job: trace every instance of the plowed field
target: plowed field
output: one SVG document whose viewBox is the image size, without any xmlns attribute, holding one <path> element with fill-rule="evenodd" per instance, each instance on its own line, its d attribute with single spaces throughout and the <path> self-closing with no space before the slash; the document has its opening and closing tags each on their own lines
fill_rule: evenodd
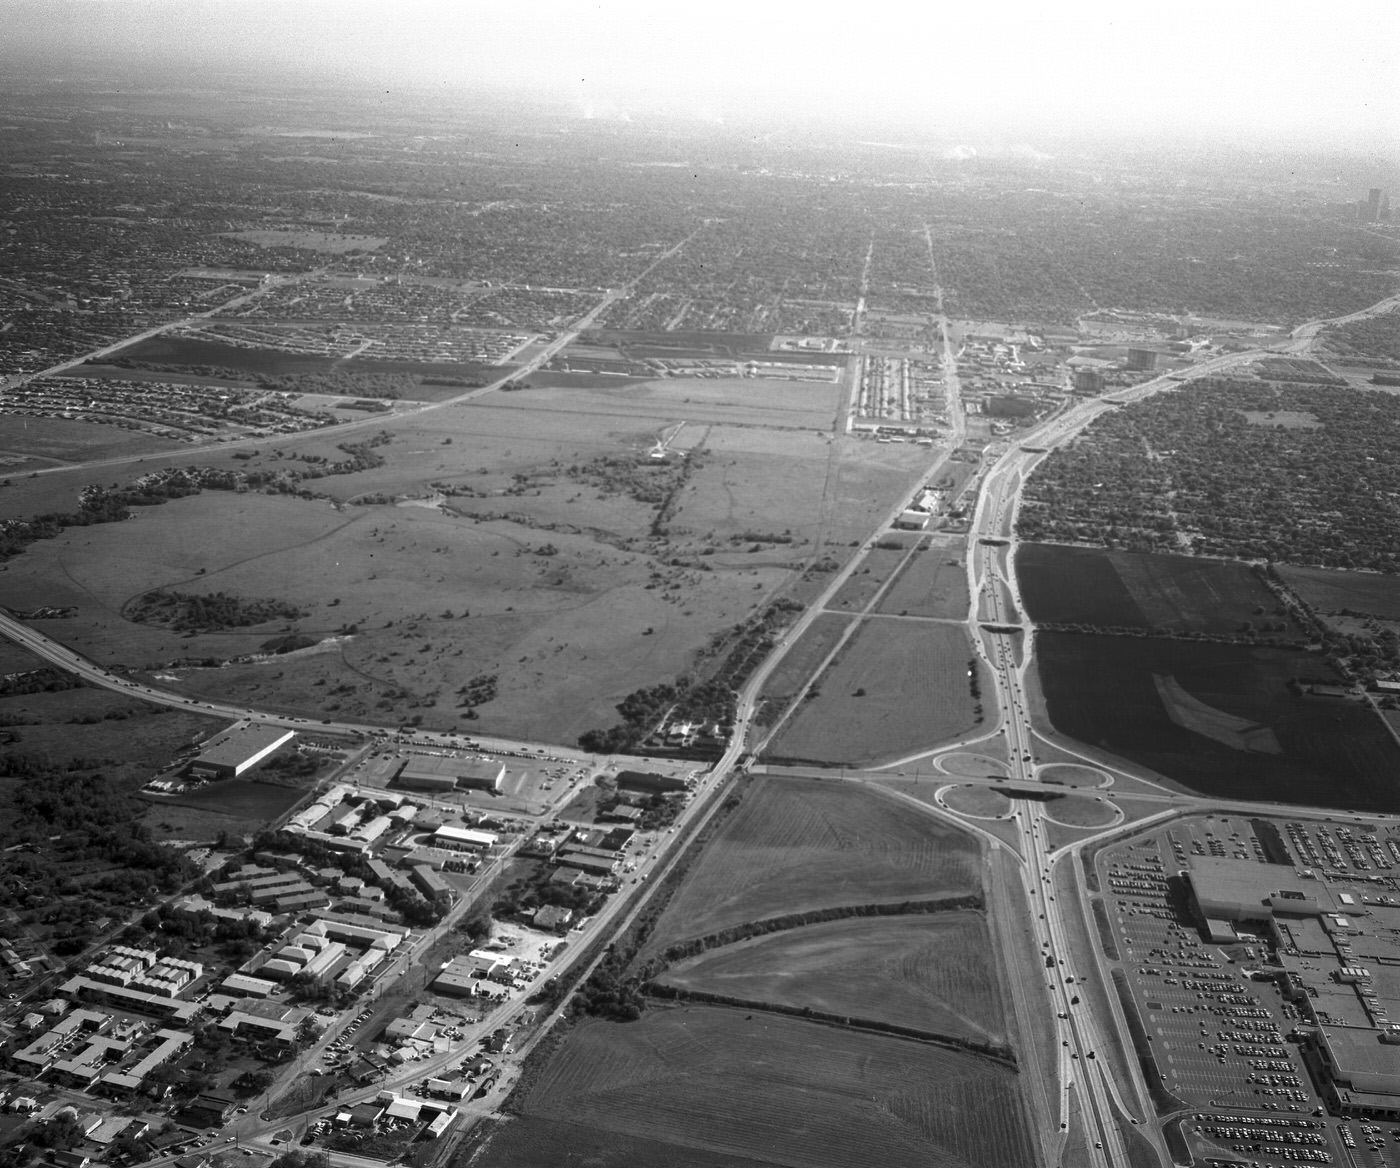
<svg viewBox="0 0 1400 1168">
<path fill-rule="evenodd" d="M 992 953 L 984 921 L 977 913 L 962 911 L 935 915 L 845 919 L 760 937 L 678 962 L 659 980 L 680 988 L 900 1025 L 949 1036 L 1001 1043 L 1006 1036 Z"/>
<path fill-rule="evenodd" d="M 881 790 L 834 781 L 766 777 L 757 779 L 737 811 L 700 855 L 656 925 L 647 949 L 654 952 L 678 940 L 706 935 L 739 923 L 836 906 L 929 899 L 943 895 L 980 892 L 977 843 L 970 836 L 930 815 L 921 815 Z"/>
<path fill-rule="evenodd" d="M 635 1024 L 586 1021 L 575 1029 L 524 1102 L 525 1115 L 476 1162 L 484 1168 L 516 1168 L 515 1151 L 531 1144 L 531 1126 L 541 1120 L 557 1133 L 590 1133 L 592 1147 L 608 1144 L 599 1132 L 633 1146 L 647 1140 L 648 1164 L 724 1164 L 723 1157 L 808 1168 L 914 1167 L 923 1168 L 1022 1168 L 1036 1162 L 1015 1074 L 982 1059 L 917 1042 L 850 1032 L 793 1019 L 706 1007 L 653 1009 Z M 564 1147 L 538 1163 L 568 1163 Z M 588 1163 L 641 1163 L 602 1156 Z"/>
</svg>

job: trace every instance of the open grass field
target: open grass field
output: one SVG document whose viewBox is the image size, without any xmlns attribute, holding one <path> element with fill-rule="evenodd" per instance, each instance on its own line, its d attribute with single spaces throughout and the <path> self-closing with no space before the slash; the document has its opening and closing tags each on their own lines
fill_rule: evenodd
<svg viewBox="0 0 1400 1168">
<path fill-rule="evenodd" d="M 844 583 L 832 599 L 829 606 L 831 610 L 856 613 L 862 611 L 891 579 L 907 555 L 907 550 L 877 547 L 868 551 L 860 565 Z"/>
<path fill-rule="evenodd" d="M 835 429 L 842 395 L 839 386 L 828 381 L 777 381 L 755 378 L 665 378 L 641 381 L 611 375 L 592 375 L 593 384 L 551 388 L 544 386 L 562 376 L 579 377 L 585 375 L 550 372 L 542 378 L 531 375 L 531 390 L 509 394 L 507 400 L 524 408 L 603 415 L 668 417 L 691 424 L 710 423 L 819 430 L 829 433 Z"/>
<path fill-rule="evenodd" d="M 753 780 L 741 804 L 691 866 L 677 892 L 659 918 L 646 948 L 654 953 L 679 940 L 706 935 L 743 922 L 837 906 L 895 902 L 979 891 L 978 844 L 971 836 L 931 815 L 912 814 L 908 804 L 877 789 L 836 781 L 765 777 Z"/>
<path fill-rule="evenodd" d="M 554 1168 L 752 1168 L 766 1168 L 770 1160 L 730 1154 L 684 1144 L 670 1143 L 663 1137 L 645 1138 L 595 1127 L 585 1122 L 561 1121 L 532 1116 L 503 1123 L 491 1136 L 483 1154 L 469 1162 L 480 1168 L 521 1168 L 528 1165 L 548 1165 Z"/>
<path fill-rule="evenodd" d="M 1050 721 L 1058 732 L 1141 765 L 1208 796 L 1322 805 L 1357 810 L 1400 810 L 1400 748 L 1370 708 L 1352 701 L 1292 694 L 1288 679 L 1323 675 L 1326 667 L 1318 656 L 1272 648 L 1091 635 L 1043 633 L 1037 637 L 1037 663 Z"/>
<path fill-rule="evenodd" d="M 659 981 L 675 987 L 895 1024 L 953 1037 L 1001 1043 L 1007 1038 L 992 950 L 985 922 L 977 912 L 962 911 L 940 914 L 831 921 L 743 941 L 680 962 L 669 968 Z"/>
<path fill-rule="evenodd" d="M 1049 800 L 1045 805 L 1046 814 L 1050 819 L 1064 826 L 1089 828 L 1109 826 L 1118 818 L 1113 805 L 1104 799 L 1092 796 L 1072 795 Z"/>
<path fill-rule="evenodd" d="M 965 619 L 970 605 L 966 574 L 961 551 L 925 543 L 917 553 L 907 561 L 887 591 L 881 598 L 876 610 L 882 613 L 960 620 Z"/>
<path fill-rule="evenodd" d="M 980 818 L 1000 818 L 1009 815 L 1012 807 L 1011 800 L 1002 792 L 985 786 L 969 784 L 950 787 L 942 792 L 941 799 L 946 806 L 957 812 Z"/>
<path fill-rule="evenodd" d="M 820 666 L 853 618 L 827 612 L 819 615 L 787 652 L 765 682 L 761 697 L 776 711 L 783 709 L 791 699 Z"/>
<path fill-rule="evenodd" d="M 768 752 L 772 757 L 835 764 L 865 764 L 934 746 L 978 725 L 975 702 L 970 692 L 968 670 L 973 653 L 965 628 L 959 625 L 875 617 L 866 621 L 809 693 L 817 693 L 783 726 Z M 982 692 L 988 694 L 991 688 L 984 680 Z"/>
<path fill-rule="evenodd" d="M 274 475 L 290 468 L 307 475 L 345 456 L 339 445 L 388 433 L 366 470 L 301 480 L 318 498 L 213 491 L 136 511 L 128 522 L 72 529 L 35 545 L 6 564 L 7 605 L 76 604 L 75 619 L 42 623 L 40 630 L 105 663 L 162 670 L 184 689 L 287 712 L 392 723 L 417 715 L 428 726 L 572 743 L 583 731 L 615 722 L 615 705 L 634 689 L 673 680 L 691 670 L 711 638 L 799 579 L 814 558 L 844 556 L 915 477 L 925 456 L 907 449 L 818 436 L 800 427 L 685 425 L 673 448 L 698 452 L 670 495 L 658 529 L 659 498 L 638 498 L 632 458 L 648 473 L 647 451 L 678 417 L 625 403 L 605 412 L 522 408 L 528 393 L 494 395 L 466 407 L 374 420 L 350 432 L 301 434 L 241 451 L 187 449 L 124 466 L 18 478 L 0 492 L 0 519 L 71 509 L 88 482 L 128 482 L 149 470 L 194 464 Z M 298 620 L 184 636 L 124 620 L 126 602 L 153 588 L 284 600 L 305 614 Z M 191 663 L 257 654 L 267 640 L 290 629 L 323 641 L 316 649 L 216 668 Z M 475 677 L 496 674 L 497 697 L 468 715 L 456 693 Z"/>
<path fill-rule="evenodd" d="M 1237 632 L 1244 622 L 1275 618 L 1276 600 L 1244 563 L 1183 556 L 1112 552 L 1101 549 L 1041 544 L 1021 544 L 1015 556 L 1018 583 L 1032 620 L 1226 635 Z"/>
<path fill-rule="evenodd" d="M 52 465 L 79 461 L 152 454 L 177 450 L 188 453 L 189 448 L 186 444 L 148 434 L 82 420 L 8 415 L 0 414 L 0 475 L 17 476 Z M 0 490 L 0 503 L 13 487 Z"/>
<path fill-rule="evenodd" d="M 1096 768 L 1070 763 L 1055 763 L 1038 768 L 1037 777 L 1043 782 L 1071 787 L 1101 787 L 1109 785 L 1109 777 L 1107 773 Z"/>
<path fill-rule="evenodd" d="M 639 1022 L 625 1025 L 589 1020 L 574 1028 L 524 1102 L 525 1116 L 510 1127 L 525 1130 L 489 1148 L 476 1163 L 483 1168 L 504 1168 L 524 1163 L 516 1155 L 537 1120 L 569 1125 L 561 1135 L 582 1127 L 626 1141 L 656 1141 L 637 1149 L 657 1158 L 627 1161 L 609 1158 L 606 1150 L 587 1163 L 701 1164 L 757 1163 L 810 1168 L 880 1166 L 1023 1168 L 1036 1162 L 1015 1074 L 976 1057 L 913 1042 L 845 1031 L 799 1020 L 716 1008 L 650 1009 Z M 568 1163 L 551 1157 L 537 1163 Z"/>
<path fill-rule="evenodd" d="M 1400 620 L 1400 577 L 1377 573 L 1348 571 L 1287 565 L 1277 565 L 1277 571 L 1286 584 L 1306 603 L 1318 611 L 1332 613 L 1345 609 L 1391 620 Z"/>
<path fill-rule="evenodd" d="M 0 697 L 0 715 L 10 739 L 3 749 L 11 755 L 30 754 L 49 758 L 55 766 L 102 773 L 119 782 L 144 782 L 169 764 L 174 754 L 204 738 L 223 721 L 157 706 L 104 690 L 85 687 L 70 690 Z"/>
<path fill-rule="evenodd" d="M 316 354 L 287 352 L 279 349 L 246 347 L 163 333 L 119 350 L 112 356 L 146 362 L 186 365 L 209 365 L 274 375 L 333 371 L 360 372 L 406 372 L 494 381 L 510 372 L 513 366 L 474 361 L 444 362 L 383 360 L 371 357 L 344 359 Z M 446 397 L 463 391 L 459 389 L 444 391 Z"/>
</svg>

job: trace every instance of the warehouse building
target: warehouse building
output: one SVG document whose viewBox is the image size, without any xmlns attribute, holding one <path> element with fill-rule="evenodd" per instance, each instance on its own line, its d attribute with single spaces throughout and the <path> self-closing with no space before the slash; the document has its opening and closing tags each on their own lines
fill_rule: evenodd
<svg viewBox="0 0 1400 1168">
<path fill-rule="evenodd" d="M 447 826 L 438 828 L 431 839 L 432 846 L 452 850 L 482 852 L 495 845 L 498 837 L 493 833 Z"/>
<path fill-rule="evenodd" d="M 497 760 L 482 758 L 467 759 L 445 756 L 413 755 L 406 760 L 397 777 L 398 784 L 408 788 L 436 792 L 458 789 L 469 789 L 499 792 L 505 773 L 505 765 Z"/>
<path fill-rule="evenodd" d="M 237 725 L 208 742 L 203 750 L 192 762 L 189 769 L 192 775 L 214 779 L 232 778 L 240 776 L 293 741 L 296 732 L 270 725 L 249 723 Z"/>
<path fill-rule="evenodd" d="M 631 770 L 624 770 L 617 773 L 617 785 L 620 790 L 636 790 L 652 794 L 659 793 L 675 793 L 687 791 L 688 786 L 684 778 L 679 776 Z"/>
</svg>

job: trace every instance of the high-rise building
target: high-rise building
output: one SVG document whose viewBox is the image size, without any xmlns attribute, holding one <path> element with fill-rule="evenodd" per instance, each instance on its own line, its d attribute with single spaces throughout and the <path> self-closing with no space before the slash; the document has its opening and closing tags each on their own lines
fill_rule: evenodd
<svg viewBox="0 0 1400 1168">
<path fill-rule="evenodd" d="M 1370 188 L 1366 199 L 1358 202 L 1357 209 L 1357 218 L 1363 222 L 1377 222 L 1389 217 L 1389 201 L 1384 190 L 1380 188 Z"/>
<path fill-rule="evenodd" d="M 1103 375 L 1099 370 L 1090 368 L 1080 368 L 1074 372 L 1074 392 L 1086 394 L 1096 394 L 1102 392 L 1105 386 L 1105 380 Z"/>
<path fill-rule="evenodd" d="M 1154 350 L 1141 348 L 1128 348 L 1126 358 L 1126 366 L 1129 371 L 1150 371 L 1154 369 L 1156 364 L 1157 354 Z"/>
</svg>

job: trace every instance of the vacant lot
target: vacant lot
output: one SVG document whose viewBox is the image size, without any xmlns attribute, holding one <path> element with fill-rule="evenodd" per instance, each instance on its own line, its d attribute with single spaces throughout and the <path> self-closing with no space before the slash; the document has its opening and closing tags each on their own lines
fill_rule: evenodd
<svg viewBox="0 0 1400 1168">
<path fill-rule="evenodd" d="M 675 378 L 640 381 L 614 376 L 592 375 L 592 384 L 531 389 L 510 398 L 527 408 L 569 412 L 578 410 L 593 414 L 641 415 L 667 417 L 690 424 L 716 423 L 753 425 L 771 428 L 801 428 L 831 432 L 835 426 L 841 397 L 840 387 L 829 381 L 777 381 L 754 378 Z M 579 374 L 545 374 L 546 381 Z M 532 375 L 531 386 L 538 380 Z"/>
<path fill-rule="evenodd" d="M 525 1116 L 478 1162 L 486 1167 L 520 1164 L 518 1149 L 533 1146 L 529 1126 L 537 1120 L 608 1132 L 622 1141 L 655 1141 L 636 1149 L 649 1158 L 622 1162 L 604 1154 L 589 1163 L 726 1164 L 715 1156 L 742 1158 L 750 1164 L 842 1168 L 976 1164 L 990 1168 L 1021 1168 L 1036 1161 L 1015 1074 L 982 1060 L 919 1043 L 848 1032 L 803 1021 L 714 1008 L 650 1009 L 640 1022 L 624 1025 L 588 1020 L 573 1030 L 524 1102 Z"/>
<path fill-rule="evenodd" d="M 1226 798 L 1272 800 L 1362 810 L 1395 810 L 1400 749 L 1378 718 L 1364 705 L 1341 699 L 1295 695 L 1287 685 L 1291 678 L 1326 676 L 1326 667 L 1320 656 L 1282 649 L 1107 636 L 1042 633 L 1037 639 L 1037 661 L 1050 719 L 1057 731 L 1136 762 L 1203 794 Z"/>
<path fill-rule="evenodd" d="M 168 765 L 173 756 L 209 735 L 221 722 L 195 714 L 176 711 L 95 687 L 84 686 L 72 689 L 0 697 L 0 722 L 5 728 L 4 752 L 14 760 L 29 755 L 75 771 L 98 771 L 117 781 L 143 782 Z"/>
<path fill-rule="evenodd" d="M 167 802 L 264 822 L 277 818 L 302 797 L 307 791 L 303 788 L 246 780 L 232 779 L 207 784 L 195 791 L 156 800 L 162 804 Z"/>
<path fill-rule="evenodd" d="M 852 619 L 843 615 L 822 612 L 812 623 L 786 653 L 763 686 L 762 697 L 774 713 L 781 711 L 820 666 Z"/>
<path fill-rule="evenodd" d="M 655 952 L 678 940 L 706 935 L 739 923 L 836 906 L 896 902 L 980 891 L 977 843 L 971 836 L 931 816 L 912 814 L 909 805 L 879 790 L 833 781 L 765 777 L 754 780 L 741 805 L 697 859 L 657 923 L 647 948 Z"/>
<path fill-rule="evenodd" d="M 955 1037 L 1002 1044 L 1006 1036 L 994 959 L 984 919 L 976 913 L 963 911 L 938 914 L 837 920 L 761 937 L 710 951 L 671 966 L 660 982 L 686 989 L 888 1023 Z"/>
<path fill-rule="evenodd" d="M 958 625 L 879 617 L 867 620 L 810 692 L 812 696 L 782 729 L 768 752 L 774 757 L 825 763 L 855 765 L 891 758 L 933 746 L 977 726 L 979 719 L 968 673 L 973 651 L 965 630 Z M 984 680 L 983 693 L 991 691 Z"/>
<path fill-rule="evenodd" d="M 1279 565 L 1277 569 L 1281 578 L 1304 602 L 1320 612 L 1337 613 L 1344 609 L 1390 620 L 1400 620 L 1400 578 L 1385 574 Z"/>
<path fill-rule="evenodd" d="M 92 481 L 128 483 L 146 471 L 190 463 L 270 477 L 295 473 L 308 497 L 216 491 L 136 510 L 127 522 L 75 528 L 33 545 L 6 565 L 10 605 L 75 604 L 78 616 L 39 627 L 97 660 L 160 672 L 185 689 L 288 712 L 390 723 L 417 716 L 425 725 L 563 742 L 618 719 L 614 708 L 629 692 L 710 667 L 702 650 L 759 604 L 799 583 L 810 563 L 842 558 L 916 475 L 922 458 L 917 451 L 817 436 L 804 428 L 686 424 L 673 437 L 672 449 L 693 452 L 691 463 L 657 467 L 645 456 L 685 403 L 620 402 L 606 410 L 590 395 L 591 409 L 527 408 L 529 393 L 492 395 L 471 406 L 373 420 L 357 430 L 301 435 L 239 451 L 213 450 L 148 457 L 144 465 L 19 478 L 0 493 L 0 518 L 75 509 L 80 489 Z M 124 621 L 122 605 L 153 587 L 283 600 L 308 615 L 299 620 L 189 637 Z M 289 630 L 320 640 L 318 647 L 272 658 L 258 656 L 266 642 Z M 354 473 L 325 473 L 348 457 L 341 445 L 387 434 Z M 459 695 L 475 679 L 495 675 L 496 697 L 470 709 Z"/>
<path fill-rule="evenodd" d="M 891 548 L 877 547 L 871 549 L 862 560 L 860 565 L 844 583 L 832 599 L 829 607 L 833 610 L 856 612 L 862 611 L 875 597 L 891 578 L 909 553 L 905 548 Z"/>
<path fill-rule="evenodd" d="M 278 349 L 248 347 L 168 334 L 162 334 L 118 350 L 112 357 L 145 363 L 214 366 L 272 375 L 333 372 L 397 372 L 463 378 L 480 378 L 484 383 L 506 376 L 514 366 L 475 361 L 446 362 L 385 360 L 370 357 L 345 359 L 318 354 L 289 352 Z"/>
<path fill-rule="evenodd" d="M 954 551 L 942 546 L 925 545 L 905 565 L 879 603 L 878 612 L 960 620 L 966 619 L 970 603 L 967 585 L 967 575 L 960 549 Z"/>
<path fill-rule="evenodd" d="M 1274 620 L 1277 601 L 1251 570 L 1241 562 L 1179 556 L 1105 551 L 1101 549 L 1024 543 L 1016 553 L 1017 579 L 1032 621 L 1229 635 L 1239 632 L 1245 623 Z M 1299 632 L 1290 622 L 1288 636 Z"/>
<path fill-rule="evenodd" d="M 78 461 L 142 455 L 189 448 L 178 441 L 92 422 L 57 418 L 27 417 L 0 414 L 0 474 L 19 476 L 51 465 Z"/>
</svg>

